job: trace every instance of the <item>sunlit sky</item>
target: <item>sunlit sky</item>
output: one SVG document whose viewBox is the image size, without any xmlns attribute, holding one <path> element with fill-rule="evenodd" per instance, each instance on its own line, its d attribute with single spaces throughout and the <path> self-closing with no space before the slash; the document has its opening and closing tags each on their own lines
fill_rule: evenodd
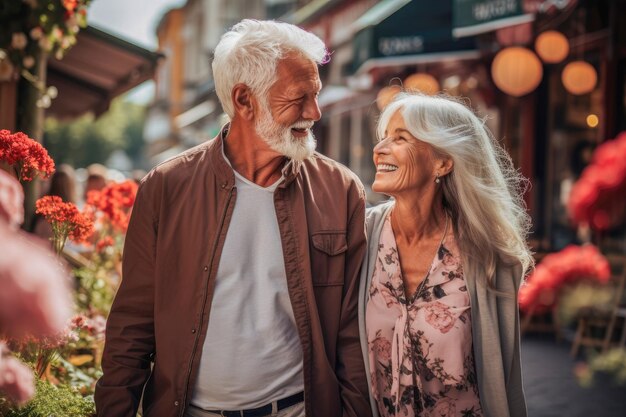
<svg viewBox="0 0 626 417">
<path fill-rule="evenodd" d="M 153 50 L 157 48 L 157 41 L 155 29 L 163 13 L 173 7 L 177 7 L 185 3 L 185 0 L 93 0 L 89 9 L 88 16 L 89 24 L 144 47 Z M 145 103 L 149 102 L 153 95 L 154 87 L 151 81 L 143 84 L 128 94 L 128 99 L 136 102 Z"/>
</svg>

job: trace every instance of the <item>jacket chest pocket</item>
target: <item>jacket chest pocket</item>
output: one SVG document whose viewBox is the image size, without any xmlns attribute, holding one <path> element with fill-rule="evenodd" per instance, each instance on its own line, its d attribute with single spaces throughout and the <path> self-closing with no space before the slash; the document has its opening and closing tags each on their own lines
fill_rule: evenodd
<svg viewBox="0 0 626 417">
<path fill-rule="evenodd" d="M 345 231 L 324 231 L 313 233 L 311 237 L 312 246 L 311 251 L 311 260 L 313 285 L 318 286 L 322 286 L 343 285 L 344 281 L 345 253 L 348 247 Z"/>
</svg>

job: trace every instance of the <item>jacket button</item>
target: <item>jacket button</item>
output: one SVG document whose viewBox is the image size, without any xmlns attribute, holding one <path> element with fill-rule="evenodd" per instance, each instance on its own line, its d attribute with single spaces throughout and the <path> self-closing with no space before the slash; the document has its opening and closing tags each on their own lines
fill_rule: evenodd
<svg viewBox="0 0 626 417">
<path fill-rule="evenodd" d="M 225 189 L 226 187 L 226 183 L 222 183 L 221 186 L 222 189 Z"/>
<path fill-rule="evenodd" d="M 192 329 L 191 332 L 193 334 L 197 333 L 196 332 L 196 329 Z"/>
<path fill-rule="evenodd" d="M 204 266 L 203 269 L 205 272 L 208 271 L 208 266 Z"/>
<path fill-rule="evenodd" d="M 174 405 L 177 406 L 179 406 L 179 401 L 174 401 Z"/>
</svg>

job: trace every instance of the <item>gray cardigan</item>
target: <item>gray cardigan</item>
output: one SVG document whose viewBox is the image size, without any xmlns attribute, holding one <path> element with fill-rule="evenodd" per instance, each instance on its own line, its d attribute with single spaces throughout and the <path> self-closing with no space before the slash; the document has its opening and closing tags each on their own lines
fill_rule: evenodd
<svg viewBox="0 0 626 417">
<path fill-rule="evenodd" d="M 472 324 L 473 346 L 481 406 L 485 417 L 526 417 L 527 413 L 523 390 L 520 359 L 519 316 L 517 302 L 517 293 L 522 277 L 521 265 L 509 266 L 499 263 L 496 269 L 495 285 L 498 290 L 516 296 L 512 297 L 497 296 L 482 283 L 471 280 L 466 281 L 470 297 Z M 371 392 L 371 383 L 365 324 L 365 313 L 378 247 L 379 240 L 385 218 L 394 205 L 392 201 L 367 210 L 366 220 L 368 241 L 368 249 L 363 262 L 360 280 L 358 313 L 362 351 L 364 358 L 368 383 Z M 370 398 L 374 417 L 379 416 L 375 400 Z"/>
</svg>

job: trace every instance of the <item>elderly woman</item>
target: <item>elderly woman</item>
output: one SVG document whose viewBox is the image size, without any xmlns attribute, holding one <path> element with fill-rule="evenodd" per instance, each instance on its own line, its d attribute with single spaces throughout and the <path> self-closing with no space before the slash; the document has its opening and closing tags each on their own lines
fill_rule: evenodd
<svg viewBox="0 0 626 417">
<path fill-rule="evenodd" d="M 367 214 L 368 250 L 361 275 L 359 316 L 362 344 L 374 414 L 380 416 L 447 416 L 524 417 L 526 412 L 521 376 L 517 292 L 524 273 L 533 263 L 525 239 L 530 223 L 521 198 L 523 180 L 512 166 L 511 160 L 472 111 L 452 99 L 402 93 L 383 110 L 378 126 L 379 143 L 375 146 L 373 159 L 377 169 L 373 190 L 394 197 L 391 201 L 373 208 Z"/>
</svg>

